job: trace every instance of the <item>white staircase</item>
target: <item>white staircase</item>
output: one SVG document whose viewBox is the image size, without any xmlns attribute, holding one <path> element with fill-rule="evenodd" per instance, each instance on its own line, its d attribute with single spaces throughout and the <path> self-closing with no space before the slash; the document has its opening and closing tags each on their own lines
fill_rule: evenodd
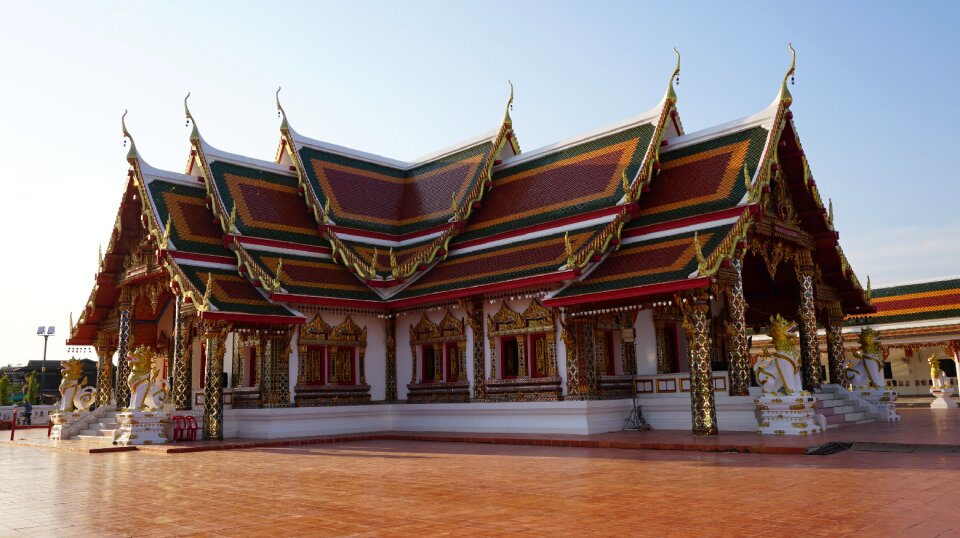
<svg viewBox="0 0 960 538">
<path fill-rule="evenodd" d="M 875 413 L 870 412 L 867 407 L 853 397 L 847 390 L 838 387 L 824 386 L 821 392 L 817 394 L 818 400 L 816 407 L 817 413 L 824 415 L 826 419 L 828 429 L 835 428 L 843 425 L 876 422 L 880 417 Z"/>
<path fill-rule="evenodd" d="M 108 411 L 95 422 L 92 422 L 87 429 L 81 430 L 76 439 L 88 441 L 102 441 L 112 444 L 115 438 L 116 431 L 120 428 L 116 420 L 116 411 Z"/>
</svg>

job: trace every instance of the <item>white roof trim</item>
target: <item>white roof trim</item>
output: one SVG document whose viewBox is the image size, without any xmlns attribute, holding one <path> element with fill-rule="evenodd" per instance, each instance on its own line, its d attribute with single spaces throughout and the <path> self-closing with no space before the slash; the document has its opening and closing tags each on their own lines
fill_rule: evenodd
<svg viewBox="0 0 960 538">
<path fill-rule="evenodd" d="M 742 217 L 738 215 L 733 217 L 683 226 L 676 228 L 662 230 L 627 238 L 621 239 L 621 245 L 625 245 L 644 241 L 677 235 L 681 234 L 735 223 Z"/>
<path fill-rule="evenodd" d="M 176 264 L 181 265 L 229 270 L 239 270 L 237 264 L 230 264 L 182 258 L 176 258 Z"/>
<path fill-rule="evenodd" d="M 601 217 L 572 223 L 565 225 L 555 227 L 531 232 L 498 240 L 486 242 L 462 248 L 450 250 L 450 255 L 459 255 L 498 247 L 532 239 L 545 237 L 559 233 L 576 230 L 610 222 L 615 219 L 616 215 L 606 215 Z"/>
<path fill-rule="evenodd" d="M 663 99 L 658 105 L 638 116 L 573 138 L 538 148 L 507 159 L 493 169 L 496 170 L 504 170 L 522 163 L 560 151 L 569 147 L 587 142 L 646 123 L 659 119 L 665 103 Z"/>
<path fill-rule="evenodd" d="M 214 148 L 207 143 L 201 138 L 201 147 L 208 160 L 208 164 L 216 161 L 229 163 L 287 176 L 295 176 L 295 172 L 289 170 L 288 166 L 273 162 L 231 153 Z"/>
<path fill-rule="evenodd" d="M 894 323 L 876 324 L 866 323 L 844 327 L 844 333 L 859 333 L 862 328 L 867 327 L 871 327 L 878 331 L 900 329 L 905 329 L 931 327 L 936 327 L 960 324 L 960 318 L 943 318 L 945 319 L 925 320 Z M 884 336 L 881 333 L 881 341 Z"/>
<path fill-rule="evenodd" d="M 878 291 L 882 289 L 897 287 L 901 286 L 922 284 L 942 282 L 952 280 L 960 280 L 960 275 L 955 275 L 953 276 L 947 276 L 920 280 L 904 281 L 895 283 L 885 284 L 881 286 L 875 286 L 873 289 L 874 292 Z"/>
<path fill-rule="evenodd" d="M 368 245 L 373 245 L 391 247 L 402 247 L 426 242 L 442 235 L 443 231 L 439 231 L 428 234 L 417 236 L 413 238 L 401 240 L 394 240 L 370 237 L 361 235 L 357 235 L 339 231 L 336 235 L 342 239 Z"/>
<path fill-rule="evenodd" d="M 457 144 L 421 157 L 413 161 L 404 161 L 390 158 L 302 136 L 291 127 L 289 129 L 298 150 L 302 147 L 316 149 L 344 156 L 403 171 L 408 171 L 412 169 L 455 153 L 484 142 L 491 141 L 499 134 L 499 127 Z"/>
<path fill-rule="evenodd" d="M 295 249 L 264 245 L 244 243 L 241 236 L 240 242 L 247 251 L 266 252 L 280 254 L 285 254 L 303 257 L 322 259 L 332 259 L 332 255 L 323 253 Z"/>
<path fill-rule="evenodd" d="M 661 153 L 666 153 L 701 142 L 757 126 L 762 126 L 771 131 L 779 104 L 779 99 L 758 113 L 739 119 L 669 139 L 667 146 L 661 149 Z"/>
</svg>

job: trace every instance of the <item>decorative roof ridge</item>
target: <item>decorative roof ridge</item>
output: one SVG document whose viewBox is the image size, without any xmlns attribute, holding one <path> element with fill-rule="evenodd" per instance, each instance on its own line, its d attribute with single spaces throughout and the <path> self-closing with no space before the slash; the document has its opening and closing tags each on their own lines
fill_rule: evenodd
<svg viewBox="0 0 960 538">
<path fill-rule="evenodd" d="M 271 161 L 233 153 L 218 149 L 212 146 L 201 138 L 201 143 L 205 152 L 210 159 L 210 162 L 223 162 L 257 169 L 286 176 L 295 176 L 295 172 L 292 172 L 287 166 Z"/>
<path fill-rule="evenodd" d="M 588 143 L 599 138 L 627 130 L 634 127 L 655 121 L 659 118 L 666 102 L 662 99 L 656 106 L 635 117 L 612 124 L 602 128 L 593 130 L 586 133 L 528 151 L 516 156 L 506 159 L 500 164 L 495 167 L 495 171 L 502 171 L 537 158 L 544 157 L 568 148 Z"/>
<path fill-rule="evenodd" d="M 642 161 L 634 177 L 629 179 L 624 173 L 623 178 L 624 197 L 616 204 L 620 207 L 619 214 L 589 241 L 573 252 L 568 248 L 567 262 L 559 269 L 572 270 L 579 274 L 589 263 L 602 263 L 608 248 L 619 249 L 621 235 L 624 225 L 636 216 L 638 202 L 644 189 L 660 171 L 659 152 L 663 144 L 667 121 L 671 118 L 678 97 L 672 90 L 672 85 L 679 82 L 680 54 L 675 50 L 677 56 L 677 66 L 670 76 L 668 89 L 664 97 L 655 109 L 657 121 Z"/>
<path fill-rule="evenodd" d="M 906 286 L 926 284 L 930 284 L 953 281 L 955 280 L 960 281 L 960 275 L 951 275 L 948 276 L 900 282 L 885 284 L 881 286 L 875 286 L 872 288 L 874 293 L 883 290 Z"/>
<path fill-rule="evenodd" d="M 769 129 L 773 127 L 773 120 L 775 119 L 779 103 L 775 103 L 754 114 L 741 118 L 668 139 L 668 144 L 662 152 L 666 153 L 677 150 L 688 146 L 707 141 L 754 127 L 763 126 Z"/>
<path fill-rule="evenodd" d="M 140 156 L 139 161 L 141 176 L 142 180 L 147 184 L 149 184 L 156 180 L 169 182 L 183 184 L 199 188 L 201 187 L 195 176 L 188 175 L 154 167 L 150 165 Z"/>
</svg>

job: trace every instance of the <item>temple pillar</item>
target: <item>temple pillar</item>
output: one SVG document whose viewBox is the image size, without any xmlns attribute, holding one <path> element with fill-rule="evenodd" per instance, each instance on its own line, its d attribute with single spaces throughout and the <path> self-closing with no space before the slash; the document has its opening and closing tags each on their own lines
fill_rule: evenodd
<svg viewBox="0 0 960 538">
<path fill-rule="evenodd" d="M 262 377 L 261 392 L 265 397 L 263 407 L 272 408 L 290 406 L 289 374 L 289 357 L 291 350 L 291 330 L 272 330 L 265 333 L 266 344 L 262 371 L 266 377 Z M 331 348 L 331 356 L 335 351 Z"/>
<path fill-rule="evenodd" d="M 258 359 L 259 379 L 258 388 L 260 395 L 260 408 L 272 407 L 268 405 L 268 400 L 270 393 L 270 387 L 272 383 L 272 371 L 270 367 L 270 355 L 271 346 L 265 331 L 258 331 L 257 338 L 256 352 Z M 329 358 L 325 360 L 329 361 Z"/>
<path fill-rule="evenodd" d="M 475 300 L 470 303 L 467 320 L 472 332 L 472 359 L 474 376 L 473 397 L 476 399 L 482 399 L 486 397 L 486 386 L 484 380 L 484 361 L 483 312 L 482 301 Z"/>
<path fill-rule="evenodd" d="M 129 370 L 127 359 L 130 340 L 130 324 L 131 308 L 129 288 L 123 288 L 120 295 L 119 312 L 117 353 L 118 361 L 116 370 L 115 393 L 115 402 L 117 409 L 124 409 L 130 406 L 130 391 L 127 381 Z"/>
<path fill-rule="evenodd" d="M 396 358 L 395 321 L 392 315 L 386 318 L 386 359 L 385 363 L 386 373 L 385 377 L 386 381 L 385 394 L 385 400 L 389 402 L 398 400 L 398 396 L 396 366 Z"/>
<path fill-rule="evenodd" d="M 210 440 L 219 440 L 223 438 L 223 363 L 225 354 L 226 338 L 229 329 L 228 325 L 222 322 L 206 322 L 204 326 L 204 336 L 206 341 L 205 368 L 206 375 L 204 391 L 204 433 L 206 438 Z"/>
<path fill-rule="evenodd" d="M 655 310 L 654 315 L 655 338 L 657 358 L 657 374 L 670 373 L 673 371 L 673 366 L 671 363 L 671 357 L 667 357 L 665 326 L 665 319 Z"/>
<path fill-rule="evenodd" d="M 518 335 L 516 340 L 518 353 L 518 369 L 517 378 L 527 378 L 528 376 L 527 356 L 525 342 L 525 335 Z"/>
<path fill-rule="evenodd" d="M 742 270 L 743 260 L 735 256 L 731 261 L 731 267 L 735 276 L 732 284 L 728 289 L 729 330 L 728 335 L 732 340 L 729 347 L 729 364 L 728 368 L 729 384 L 729 395 L 734 396 L 748 396 L 750 384 L 750 364 L 745 320 L 746 304 L 743 287 Z"/>
<path fill-rule="evenodd" d="M 684 311 L 684 320 L 683 324 L 688 346 L 691 390 L 692 434 L 697 435 L 714 435 L 718 434 L 716 409 L 712 383 L 712 367 L 710 359 L 710 350 L 712 345 L 709 327 L 710 306 L 706 292 L 701 290 L 687 295 Z"/>
<path fill-rule="evenodd" d="M 842 331 L 844 319 L 841 306 L 838 300 L 830 304 L 828 311 L 827 342 L 829 375 L 831 383 L 843 386 L 847 385 Z"/>
<path fill-rule="evenodd" d="M 812 262 L 809 251 L 801 251 L 801 257 L 804 261 L 803 266 L 798 272 L 801 296 L 799 313 L 800 321 L 801 366 L 803 377 L 803 389 L 812 392 L 819 392 L 821 383 L 820 366 L 820 357 L 817 333 L 817 325 L 815 311 L 816 307 L 813 278 L 813 271 L 807 268 L 812 267 Z"/>
<path fill-rule="evenodd" d="M 434 357 L 434 377 L 432 381 L 438 382 L 444 379 L 444 370 L 445 370 L 443 362 L 443 346 L 439 343 L 433 343 Z"/>
<path fill-rule="evenodd" d="M 584 400 L 595 399 L 598 393 L 597 386 L 596 363 L 595 328 L 592 318 L 573 318 L 564 314 L 561 319 L 561 338 L 564 343 L 566 351 L 567 375 L 567 391 L 566 400 Z"/>
<path fill-rule="evenodd" d="M 177 411 L 191 410 L 192 406 L 192 345 L 193 307 L 186 304 L 181 295 L 176 296 L 174 328 L 173 359 L 173 403 Z"/>
<path fill-rule="evenodd" d="M 96 407 L 98 407 L 110 404 L 113 394 L 113 375 L 112 358 L 117 348 L 117 335 L 103 331 L 98 333 L 97 338 L 96 352 L 98 356 L 97 377 L 97 384 Z"/>
</svg>

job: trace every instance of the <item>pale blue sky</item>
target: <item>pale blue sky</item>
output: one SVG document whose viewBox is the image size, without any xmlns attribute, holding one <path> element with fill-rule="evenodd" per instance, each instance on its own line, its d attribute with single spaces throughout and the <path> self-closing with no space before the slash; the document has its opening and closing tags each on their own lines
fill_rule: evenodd
<svg viewBox="0 0 960 538">
<path fill-rule="evenodd" d="M 181 98 L 192 90 L 191 108 L 206 139 L 217 148 L 267 159 L 273 158 L 279 136 L 272 92 L 282 83 L 284 105 L 295 128 L 305 135 L 400 159 L 411 159 L 498 126 L 510 78 L 517 87 L 513 119 L 522 149 L 529 150 L 628 118 L 652 107 L 663 95 L 677 46 L 684 54 L 678 107 L 688 133 L 757 112 L 773 99 L 790 59 L 785 45 L 790 40 L 798 50 L 794 118 L 822 195 L 833 199 L 842 244 L 862 280 L 869 274 L 877 284 L 960 273 L 954 205 L 958 194 L 954 149 L 958 141 L 956 33 L 960 4 L 953 2 L 630 2 L 486 2 L 81 2 L 41 3 L 0 1 L 0 104 L 0 162 L 4 191 L 0 199 L 0 242 L 6 255 L 0 273 L 5 289 L 0 327 L 5 347 L 0 365 L 40 357 L 43 343 L 34 335 L 37 324 L 55 324 L 63 336 L 69 312 L 80 313 L 92 286 L 98 245 L 107 242 L 127 171 L 118 120 L 125 107 L 141 153 L 154 166 L 181 171 L 189 151 Z M 62 337 L 52 343 L 50 358 L 63 358 Z"/>
</svg>

